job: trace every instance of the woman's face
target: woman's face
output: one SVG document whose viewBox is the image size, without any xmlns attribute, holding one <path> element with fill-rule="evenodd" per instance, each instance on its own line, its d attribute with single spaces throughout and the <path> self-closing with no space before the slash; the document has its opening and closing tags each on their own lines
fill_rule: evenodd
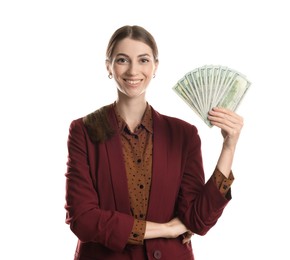
<svg viewBox="0 0 290 260">
<path fill-rule="evenodd" d="M 145 96 L 145 92 L 150 82 L 156 71 L 158 65 L 153 56 L 152 49 L 146 44 L 140 41 L 139 41 L 126 38 L 121 41 L 117 43 L 112 54 L 111 62 L 107 62 L 107 66 L 108 72 L 112 75 L 115 80 L 117 84 L 118 92 L 123 94 L 130 98 L 138 97 L 142 95 Z"/>
</svg>

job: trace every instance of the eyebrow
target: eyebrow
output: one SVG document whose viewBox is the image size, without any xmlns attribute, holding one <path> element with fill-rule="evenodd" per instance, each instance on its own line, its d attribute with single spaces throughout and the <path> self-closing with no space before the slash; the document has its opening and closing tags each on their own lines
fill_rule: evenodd
<svg viewBox="0 0 290 260">
<path fill-rule="evenodd" d="M 127 54 L 123 53 L 119 53 L 115 56 L 122 56 L 129 57 Z M 137 56 L 139 57 L 143 57 L 146 56 L 150 57 L 150 55 L 146 53 L 145 54 L 141 54 Z"/>
</svg>

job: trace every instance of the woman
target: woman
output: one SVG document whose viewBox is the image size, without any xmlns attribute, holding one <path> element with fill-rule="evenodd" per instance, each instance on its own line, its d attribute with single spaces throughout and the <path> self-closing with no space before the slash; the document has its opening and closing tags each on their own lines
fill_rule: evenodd
<svg viewBox="0 0 290 260">
<path fill-rule="evenodd" d="M 230 188 L 233 178 L 231 170 L 235 150 L 244 119 L 235 113 L 223 108 L 215 108 L 210 111 L 208 117 L 211 123 L 221 129 L 224 140 L 219 159 L 210 179 L 205 182 L 202 160 L 200 139 L 196 127 L 182 120 L 160 114 L 146 101 L 145 92 L 158 67 L 158 52 L 155 40 L 149 32 L 138 26 L 125 26 L 118 29 L 112 36 L 108 44 L 106 64 L 109 78 L 115 80 L 118 94 L 115 102 L 101 108 L 90 114 L 71 123 L 68 141 L 68 157 L 66 179 L 66 222 L 78 238 L 75 260 L 103 259 L 107 260 L 136 259 L 162 259 L 171 260 L 194 259 L 190 239 L 193 233 L 204 235 L 217 221 L 231 197 Z"/>
</svg>

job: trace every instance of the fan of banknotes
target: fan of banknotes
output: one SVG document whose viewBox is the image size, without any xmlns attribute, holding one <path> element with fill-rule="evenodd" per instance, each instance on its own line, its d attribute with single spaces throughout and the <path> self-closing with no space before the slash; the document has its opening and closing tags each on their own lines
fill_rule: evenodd
<svg viewBox="0 0 290 260">
<path fill-rule="evenodd" d="M 233 111 L 235 111 L 246 93 L 251 84 L 244 75 L 236 71 L 225 66 L 215 65 L 206 65 L 195 69 L 187 73 L 174 85 L 173 90 L 196 112 L 209 127 L 213 127 L 212 126 L 207 118 L 209 111 L 215 106 L 227 108 Z"/>
</svg>

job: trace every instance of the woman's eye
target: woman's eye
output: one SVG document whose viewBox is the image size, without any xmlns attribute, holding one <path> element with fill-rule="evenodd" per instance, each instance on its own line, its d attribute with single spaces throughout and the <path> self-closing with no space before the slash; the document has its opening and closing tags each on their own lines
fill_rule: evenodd
<svg viewBox="0 0 290 260">
<path fill-rule="evenodd" d="M 121 58 L 117 59 L 118 64 L 119 63 L 123 63 L 128 62 L 128 60 L 124 58 Z"/>
<path fill-rule="evenodd" d="M 148 63 L 150 61 L 147 59 L 141 59 L 141 62 L 144 63 Z"/>
</svg>

